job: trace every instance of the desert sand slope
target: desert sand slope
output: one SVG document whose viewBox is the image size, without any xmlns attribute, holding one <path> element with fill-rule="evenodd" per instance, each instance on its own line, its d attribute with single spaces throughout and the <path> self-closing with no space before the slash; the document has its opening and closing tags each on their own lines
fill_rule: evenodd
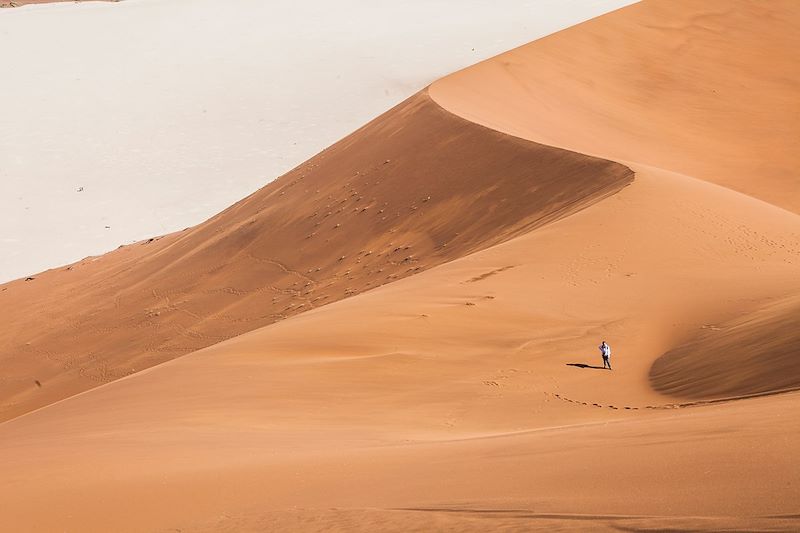
<svg viewBox="0 0 800 533">
<path fill-rule="evenodd" d="M 398 279 L 497 243 L 578 210 L 622 188 L 632 180 L 632 171 L 621 165 L 513 138 L 465 121 L 442 110 L 423 91 L 314 158 L 200 226 L 181 233 L 120 248 L 115 252 L 0 286 L 0 363 L 4 367 L 0 419 L 7 419 L 81 391 L 315 307 Z"/>
<path fill-rule="evenodd" d="M 671 350 L 656 361 L 650 372 L 651 381 L 655 389 L 665 393 L 694 398 L 712 398 L 748 395 L 800 388 L 800 327 L 800 297 L 795 295 L 771 303 L 754 312 L 746 313 L 727 323 L 705 325 L 704 330 L 687 342 Z"/>
<path fill-rule="evenodd" d="M 514 135 L 618 161 L 636 161 L 712 181 L 800 213 L 800 73 L 800 8 L 795 0 L 756 1 L 752 0 L 647 0 L 552 35 L 469 68 L 434 83 L 430 93 L 437 102 L 460 116 Z"/>
<path fill-rule="evenodd" d="M 609 199 L 512 240 L 365 293 L 298 315 L 0 424 L 0 520 L 14 530 L 119 531 L 252 531 L 268 529 L 452 530 L 537 529 L 796 530 L 800 486 L 794 452 L 800 444 L 795 394 L 675 409 L 674 401 L 651 390 L 648 369 L 659 355 L 712 324 L 722 323 L 787 291 L 800 291 L 800 252 L 794 246 L 800 226 L 799 216 L 710 183 L 638 166 L 636 181 Z M 601 337 L 614 340 L 615 372 L 596 370 L 596 343 Z"/>
</svg>

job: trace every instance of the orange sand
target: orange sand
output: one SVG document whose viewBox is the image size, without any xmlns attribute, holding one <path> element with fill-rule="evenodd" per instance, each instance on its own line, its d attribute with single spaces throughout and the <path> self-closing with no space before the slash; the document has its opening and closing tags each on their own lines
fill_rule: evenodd
<svg viewBox="0 0 800 533">
<path fill-rule="evenodd" d="M 794 531 L 800 528 L 800 470 L 793 455 L 800 446 L 799 392 L 750 396 L 797 386 L 797 299 L 800 295 L 800 220 L 792 145 L 800 136 L 796 115 L 774 107 L 800 101 L 792 70 L 746 99 L 741 87 L 792 62 L 792 22 L 800 11 L 793 2 L 643 2 L 516 50 L 433 84 L 429 95 L 451 113 L 511 134 L 620 161 L 612 163 L 494 133 L 449 115 L 421 93 L 273 184 L 192 231 L 2 287 L 2 307 L 39 315 L 38 322 L 6 312 L 3 346 L 34 346 L 11 354 L 2 363 L 28 380 L 47 370 L 62 390 L 20 388 L 4 399 L 25 414 L 0 424 L 0 521 L 12 530 L 137 531 L 385 530 L 389 531 L 584 530 Z M 60 356 L 90 346 L 94 357 L 79 358 L 78 368 L 100 369 L 105 354 L 121 368 L 142 351 L 119 343 L 153 342 L 166 329 L 161 346 L 199 347 L 201 335 L 249 332 L 31 412 L 32 408 L 87 388 Z M 214 290 L 299 282 L 313 263 L 324 264 L 332 302 L 261 328 L 257 320 L 309 296 L 288 284 L 275 311 L 248 291 L 221 296 Z M 323 245 L 305 244 L 306 218 L 319 209 L 316 186 L 346 207 Z M 421 270 L 381 259 L 397 281 L 366 284 L 377 251 L 387 254 L 410 240 Z M 121 314 L 149 311 L 154 322 L 125 322 L 94 302 L 119 292 L 135 295 L 113 303 Z M 370 217 L 384 201 L 404 208 L 386 228 Z M 596 369 L 600 339 L 612 344 L 614 372 Z M 657 86 L 670 105 L 646 105 Z M 712 100 L 702 89 L 726 87 Z M 72 291 L 58 288 L 73 274 Z M 664 58 L 660 68 L 643 56 Z M 32 353 L 45 340 L 51 348 Z"/>
</svg>

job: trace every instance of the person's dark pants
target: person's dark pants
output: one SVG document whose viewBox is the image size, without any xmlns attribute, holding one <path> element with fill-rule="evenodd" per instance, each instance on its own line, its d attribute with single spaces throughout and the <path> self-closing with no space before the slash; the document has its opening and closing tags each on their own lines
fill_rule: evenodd
<svg viewBox="0 0 800 533">
<path fill-rule="evenodd" d="M 610 362 L 609 357 L 605 356 L 603 356 L 603 360 L 604 368 L 606 368 L 611 369 L 611 365 Z"/>
</svg>

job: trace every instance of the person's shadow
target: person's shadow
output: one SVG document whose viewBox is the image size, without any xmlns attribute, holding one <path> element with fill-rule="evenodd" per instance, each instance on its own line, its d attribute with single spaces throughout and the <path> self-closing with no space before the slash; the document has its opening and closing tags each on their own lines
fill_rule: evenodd
<svg viewBox="0 0 800 533">
<path fill-rule="evenodd" d="M 566 366 L 571 366 L 580 368 L 584 369 L 588 368 L 589 369 L 598 369 L 604 370 L 608 369 L 601 366 L 595 366 L 587 364 L 581 363 L 567 363 Z"/>
</svg>

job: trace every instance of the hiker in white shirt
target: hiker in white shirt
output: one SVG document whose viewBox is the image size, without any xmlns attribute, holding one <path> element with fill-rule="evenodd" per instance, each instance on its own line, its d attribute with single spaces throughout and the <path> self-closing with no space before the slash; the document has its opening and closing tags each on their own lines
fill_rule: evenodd
<svg viewBox="0 0 800 533">
<path fill-rule="evenodd" d="M 611 356 L 611 349 L 609 345 L 603 340 L 600 346 L 599 344 L 599 349 L 600 349 L 603 361 L 603 368 L 607 368 L 611 370 L 610 358 Z"/>
</svg>

